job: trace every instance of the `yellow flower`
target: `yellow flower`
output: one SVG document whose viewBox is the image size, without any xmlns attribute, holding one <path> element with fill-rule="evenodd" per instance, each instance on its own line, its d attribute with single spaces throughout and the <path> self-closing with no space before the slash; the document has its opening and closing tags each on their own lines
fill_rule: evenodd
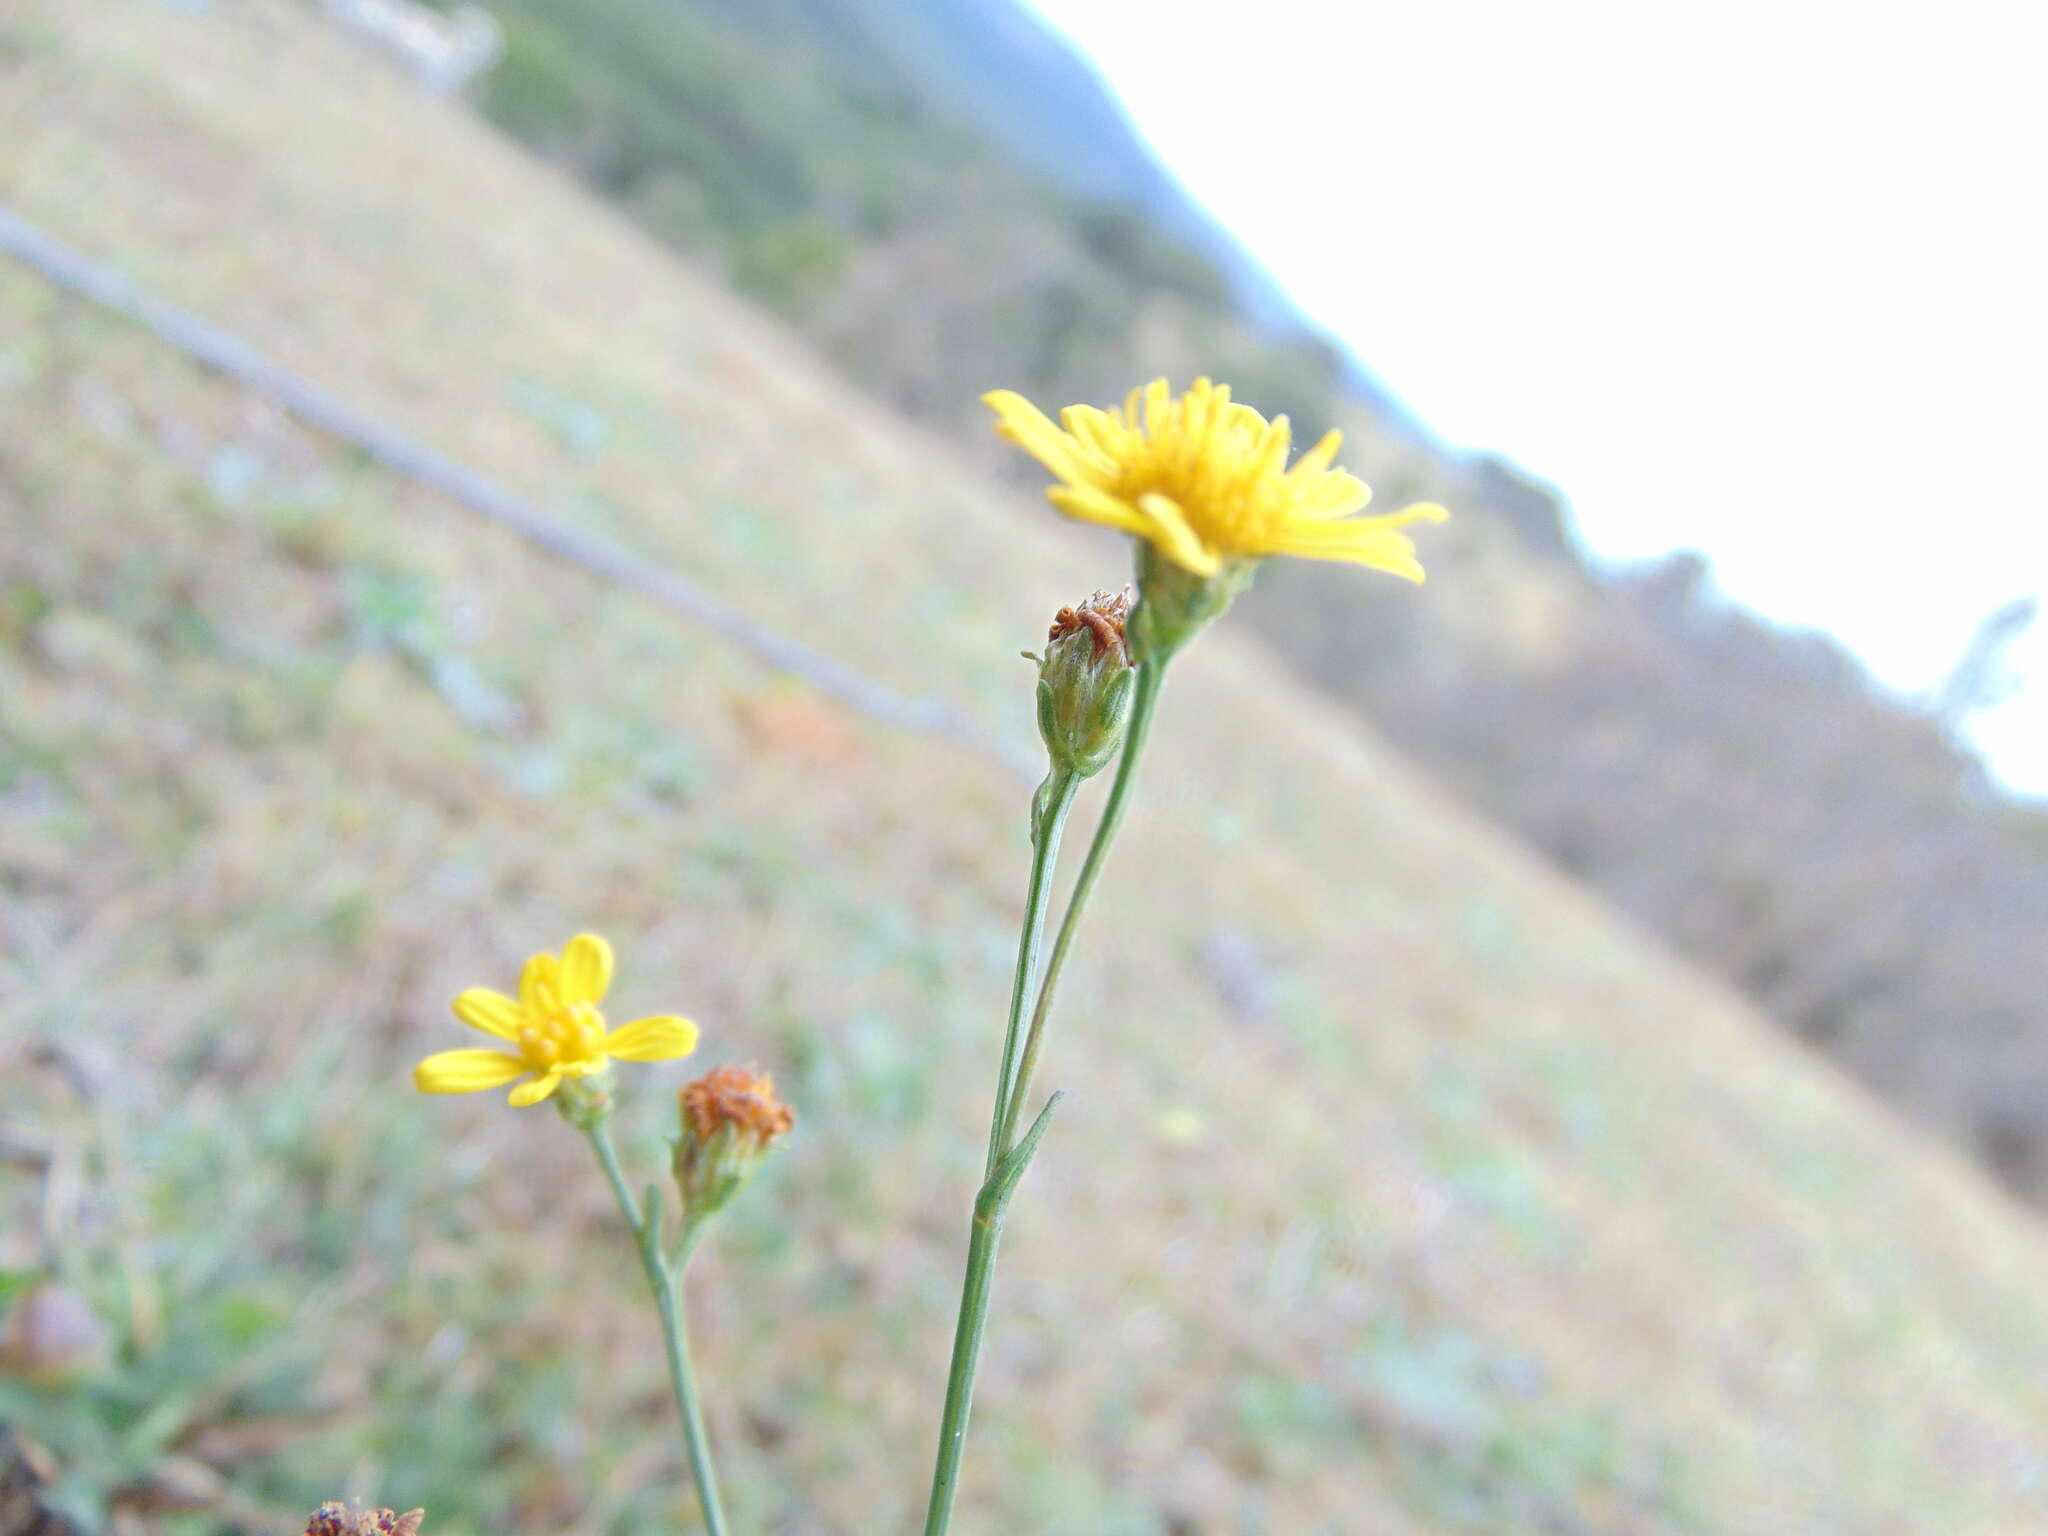
<svg viewBox="0 0 2048 1536">
<path fill-rule="evenodd" d="M 514 1106 L 532 1105 L 552 1095 L 563 1079 L 587 1077 L 604 1070 L 610 1058 L 647 1063 L 686 1056 L 694 1050 L 699 1030 L 690 1020 L 672 1015 L 643 1018 L 608 1032 L 597 1006 L 608 989 L 614 965 L 610 946 L 600 937 L 584 933 L 571 940 L 559 957 L 544 953 L 531 957 L 522 971 L 517 999 L 486 988 L 467 989 L 453 1000 L 452 1010 L 460 1021 L 511 1044 L 512 1050 L 465 1049 L 442 1052 L 422 1060 L 413 1071 L 418 1089 L 431 1093 L 464 1093 L 494 1088 L 532 1074 L 508 1096 Z"/>
<path fill-rule="evenodd" d="M 1425 575 L 1403 526 L 1448 517 L 1437 504 L 1419 504 L 1391 514 L 1357 517 L 1371 496 L 1367 485 L 1332 464 L 1341 439 L 1333 430 L 1288 468 L 1290 428 L 1285 415 L 1268 422 L 1256 409 L 1231 401 L 1229 388 L 1202 377 L 1178 400 L 1163 378 L 1130 393 L 1121 410 L 1074 405 L 1060 413 L 1064 431 L 1021 395 L 1004 389 L 982 397 L 997 416 L 997 432 L 1041 461 L 1062 483 L 1047 490 L 1048 500 L 1071 517 L 1120 529 L 1147 540 L 1168 560 L 1200 578 L 1214 577 L 1231 564 L 1276 555 L 1354 562 L 1421 582 Z"/>
</svg>

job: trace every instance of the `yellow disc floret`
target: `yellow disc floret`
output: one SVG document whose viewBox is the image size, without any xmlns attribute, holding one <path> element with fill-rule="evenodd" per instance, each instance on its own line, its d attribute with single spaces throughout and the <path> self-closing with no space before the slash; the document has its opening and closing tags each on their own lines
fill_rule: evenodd
<svg viewBox="0 0 2048 1536">
<path fill-rule="evenodd" d="M 552 1095 L 564 1078 L 581 1078 L 603 1071 L 610 1059 L 647 1062 L 687 1056 L 695 1047 L 698 1031 L 694 1023 L 678 1016 L 650 1016 L 608 1031 L 598 1006 L 609 987 L 614 964 L 610 946 L 597 935 L 583 934 L 571 940 L 560 956 L 537 953 L 523 966 L 517 999 L 486 988 L 468 988 L 451 1005 L 459 1020 L 512 1046 L 512 1050 L 453 1050 L 432 1055 L 418 1064 L 413 1075 L 419 1090 L 432 1093 L 458 1093 L 485 1090 L 527 1077 L 508 1097 L 515 1106 L 531 1105 Z"/>
<path fill-rule="evenodd" d="M 1290 425 L 1284 414 L 1271 420 L 1230 398 L 1229 388 L 1204 378 L 1177 399 L 1163 378 L 1130 393 L 1122 408 L 1067 407 L 1058 426 L 1029 401 L 1012 391 L 995 391 L 982 398 L 997 416 L 997 432 L 1039 459 L 1060 481 L 1046 495 L 1066 515 L 1124 530 L 1148 541 L 1165 557 L 1197 577 L 1214 577 L 1233 563 L 1280 555 L 1360 563 L 1420 582 L 1424 574 L 1403 526 L 1447 517 L 1440 505 L 1418 504 L 1394 513 L 1360 517 L 1371 492 L 1357 477 L 1332 466 L 1341 438 L 1333 430 L 1289 467 Z"/>
</svg>

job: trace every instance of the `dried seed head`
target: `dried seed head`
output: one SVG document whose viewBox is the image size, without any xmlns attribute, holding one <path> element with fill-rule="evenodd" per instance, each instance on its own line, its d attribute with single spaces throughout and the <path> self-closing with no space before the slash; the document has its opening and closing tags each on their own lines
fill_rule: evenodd
<svg viewBox="0 0 2048 1536">
<path fill-rule="evenodd" d="M 327 1501 L 312 1513 L 306 1529 L 306 1536 L 417 1536 L 425 1513 L 423 1509 L 414 1509 L 401 1515 L 388 1508 L 366 1509 L 357 1502 Z"/>
</svg>

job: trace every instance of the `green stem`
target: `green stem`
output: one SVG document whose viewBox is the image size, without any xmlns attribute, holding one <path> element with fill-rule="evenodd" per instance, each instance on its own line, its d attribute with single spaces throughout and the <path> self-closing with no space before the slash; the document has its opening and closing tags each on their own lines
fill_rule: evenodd
<svg viewBox="0 0 2048 1536">
<path fill-rule="evenodd" d="M 586 1132 L 635 1240 L 662 1322 L 669 1371 L 691 1469 L 708 1536 L 728 1536 L 711 1461 L 709 1443 L 690 1357 L 681 1282 L 702 1227 L 687 1228 L 673 1267 L 663 1257 L 658 1198 L 651 1186 L 645 1214 L 634 1206 L 606 1125 L 598 1120 Z"/>
<path fill-rule="evenodd" d="M 943 1413 L 939 1443 L 925 1527 L 925 1536 L 944 1536 L 949 1529 L 963 1451 L 981 1340 L 984 1332 L 996 1253 L 1007 1203 L 1047 1127 L 1062 1095 L 1053 1094 L 1024 1138 L 998 1162 L 997 1168 L 978 1193 L 970 1235 L 970 1246 Z"/>
<path fill-rule="evenodd" d="M 1018 1023 L 1036 961 L 1045 901 L 1060 835 L 1076 784 L 1053 780 L 1044 815 L 1034 821 L 1034 858 L 991 1138 L 987 1179 L 977 1198 L 924 1536 L 945 1536 L 949 1530 L 1002 1224 L 1010 1197 L 1061 1096 L 1054 1094 L 1022 1140 L 1010 1149 L 1042 1041 L 1055 983 L 1074 938 L 1082 912 L 1119 825 L 1163 682 L 1164 660 L 1144 664 L 1139 671 L 1119 767 L 1048 962 L 1021 1057 L 1016 1054 Z"/>
<path fill-rule="evenodd" d="M 992 1121 L 984 1177 L 992 1178 L 1003 1155 L 1009 1150 L 1014 1119 L 1012 1103 L 1025 1010 L 1036 974 L 1048 896 L 1065 824 L 1081 779 L 1076 773 L 1056 770 L 1034 801 L 1032 835 L 1033 852 Z"/>
<path fill-rule="evenodd" d="M 1057 983 L 1077 932 L 1081 916 L 1122 819 L 1164 680 L 1164 659 L 1141 663 L 1117 772 L 1056 937 L 1039 991 L 999 1138 L 1006 1146 L 1012 1136 L 1038 1059 Z"/>
<path fill-rule="evenodd" d="M 1008 1199 L 1052 1108 L 1049 1103 L 1024 1146 L 1012 1153 L 1007 1130 L 1025 1009 L 1035 975 L 1050 887 L 1065 824 L 1081 780 L 1077 773 L 1055 770 L 1034 800 L 1032 818 L 1032 859 L 991 1126 L 984 1182 L 976 1202 L 926 1529 L 930 1536 L 939 1536 L 949 1524 L 991 1288 L 1001 1224 Z"/>
</svg>

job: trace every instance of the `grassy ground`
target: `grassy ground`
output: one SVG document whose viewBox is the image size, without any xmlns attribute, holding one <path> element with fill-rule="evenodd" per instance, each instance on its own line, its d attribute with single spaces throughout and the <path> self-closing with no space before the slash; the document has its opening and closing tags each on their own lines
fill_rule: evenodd
<svg viewBox="0 0 2048 1536">
<path fill-rule="evenodd" d="M 743 1530 L 902 1531 L 920 1500 L 1024 864 L 1020 791 L 979 758 L 865 725 L 331 446 L 16 270 L 0 271 L 0 1117 L 0 1267 L 57 1266 L 121 1333 L 122 1360 L 69 1391 L 0 1387 L 0 1408 L 72 1452 L 75 1497 L 162 1458 L 208 1488 L 209 1513 L 145 1517 L 184 1530 L 276 1518 L 344 1486 L 434 1511 L 432 1530 L 610 1532 L 690 1525 L 629 1253 L 575 1140 L 544 1112 L 412 1096 L 404 1069 L 459 1038 L 445 998 L 588 925 L 619 944 L 624 1015 L 680 1005 L 706 1025 L 706 1055 L 775 1068 L 802 1116 L 796 1143 L 713 1245 L 692 1296 L 727 1475 Z M 1014 1209 L 966 1496 L 973 1529 L 1060 1532 L 2021 1532 L 2048 1524 L 2048 1255 L 2035 1228 L 1973 1175 L 1492 834 L 1226 634 L 1180 665 L 1147 788 L 1076 965 L 1045 1078 L 1074 1092 Z M 909 692 L 943 695 L 1028 738 L 1029 646 L 1052 609 L 1120 576 L 1124 552 L 986 484 L 837 384 L 787 339 L 450 106 L 424 100 L 284 0 L 221 0 L 197 13 L 145 0 L 16 0 L 0 20 L 0 197 L 380 414 Z M 641 1071 L 626 1112 L 645 1169 L 679 1068 Z M 1364 575 L 1360 602 L 1429 601 Z"/>
</svg>

